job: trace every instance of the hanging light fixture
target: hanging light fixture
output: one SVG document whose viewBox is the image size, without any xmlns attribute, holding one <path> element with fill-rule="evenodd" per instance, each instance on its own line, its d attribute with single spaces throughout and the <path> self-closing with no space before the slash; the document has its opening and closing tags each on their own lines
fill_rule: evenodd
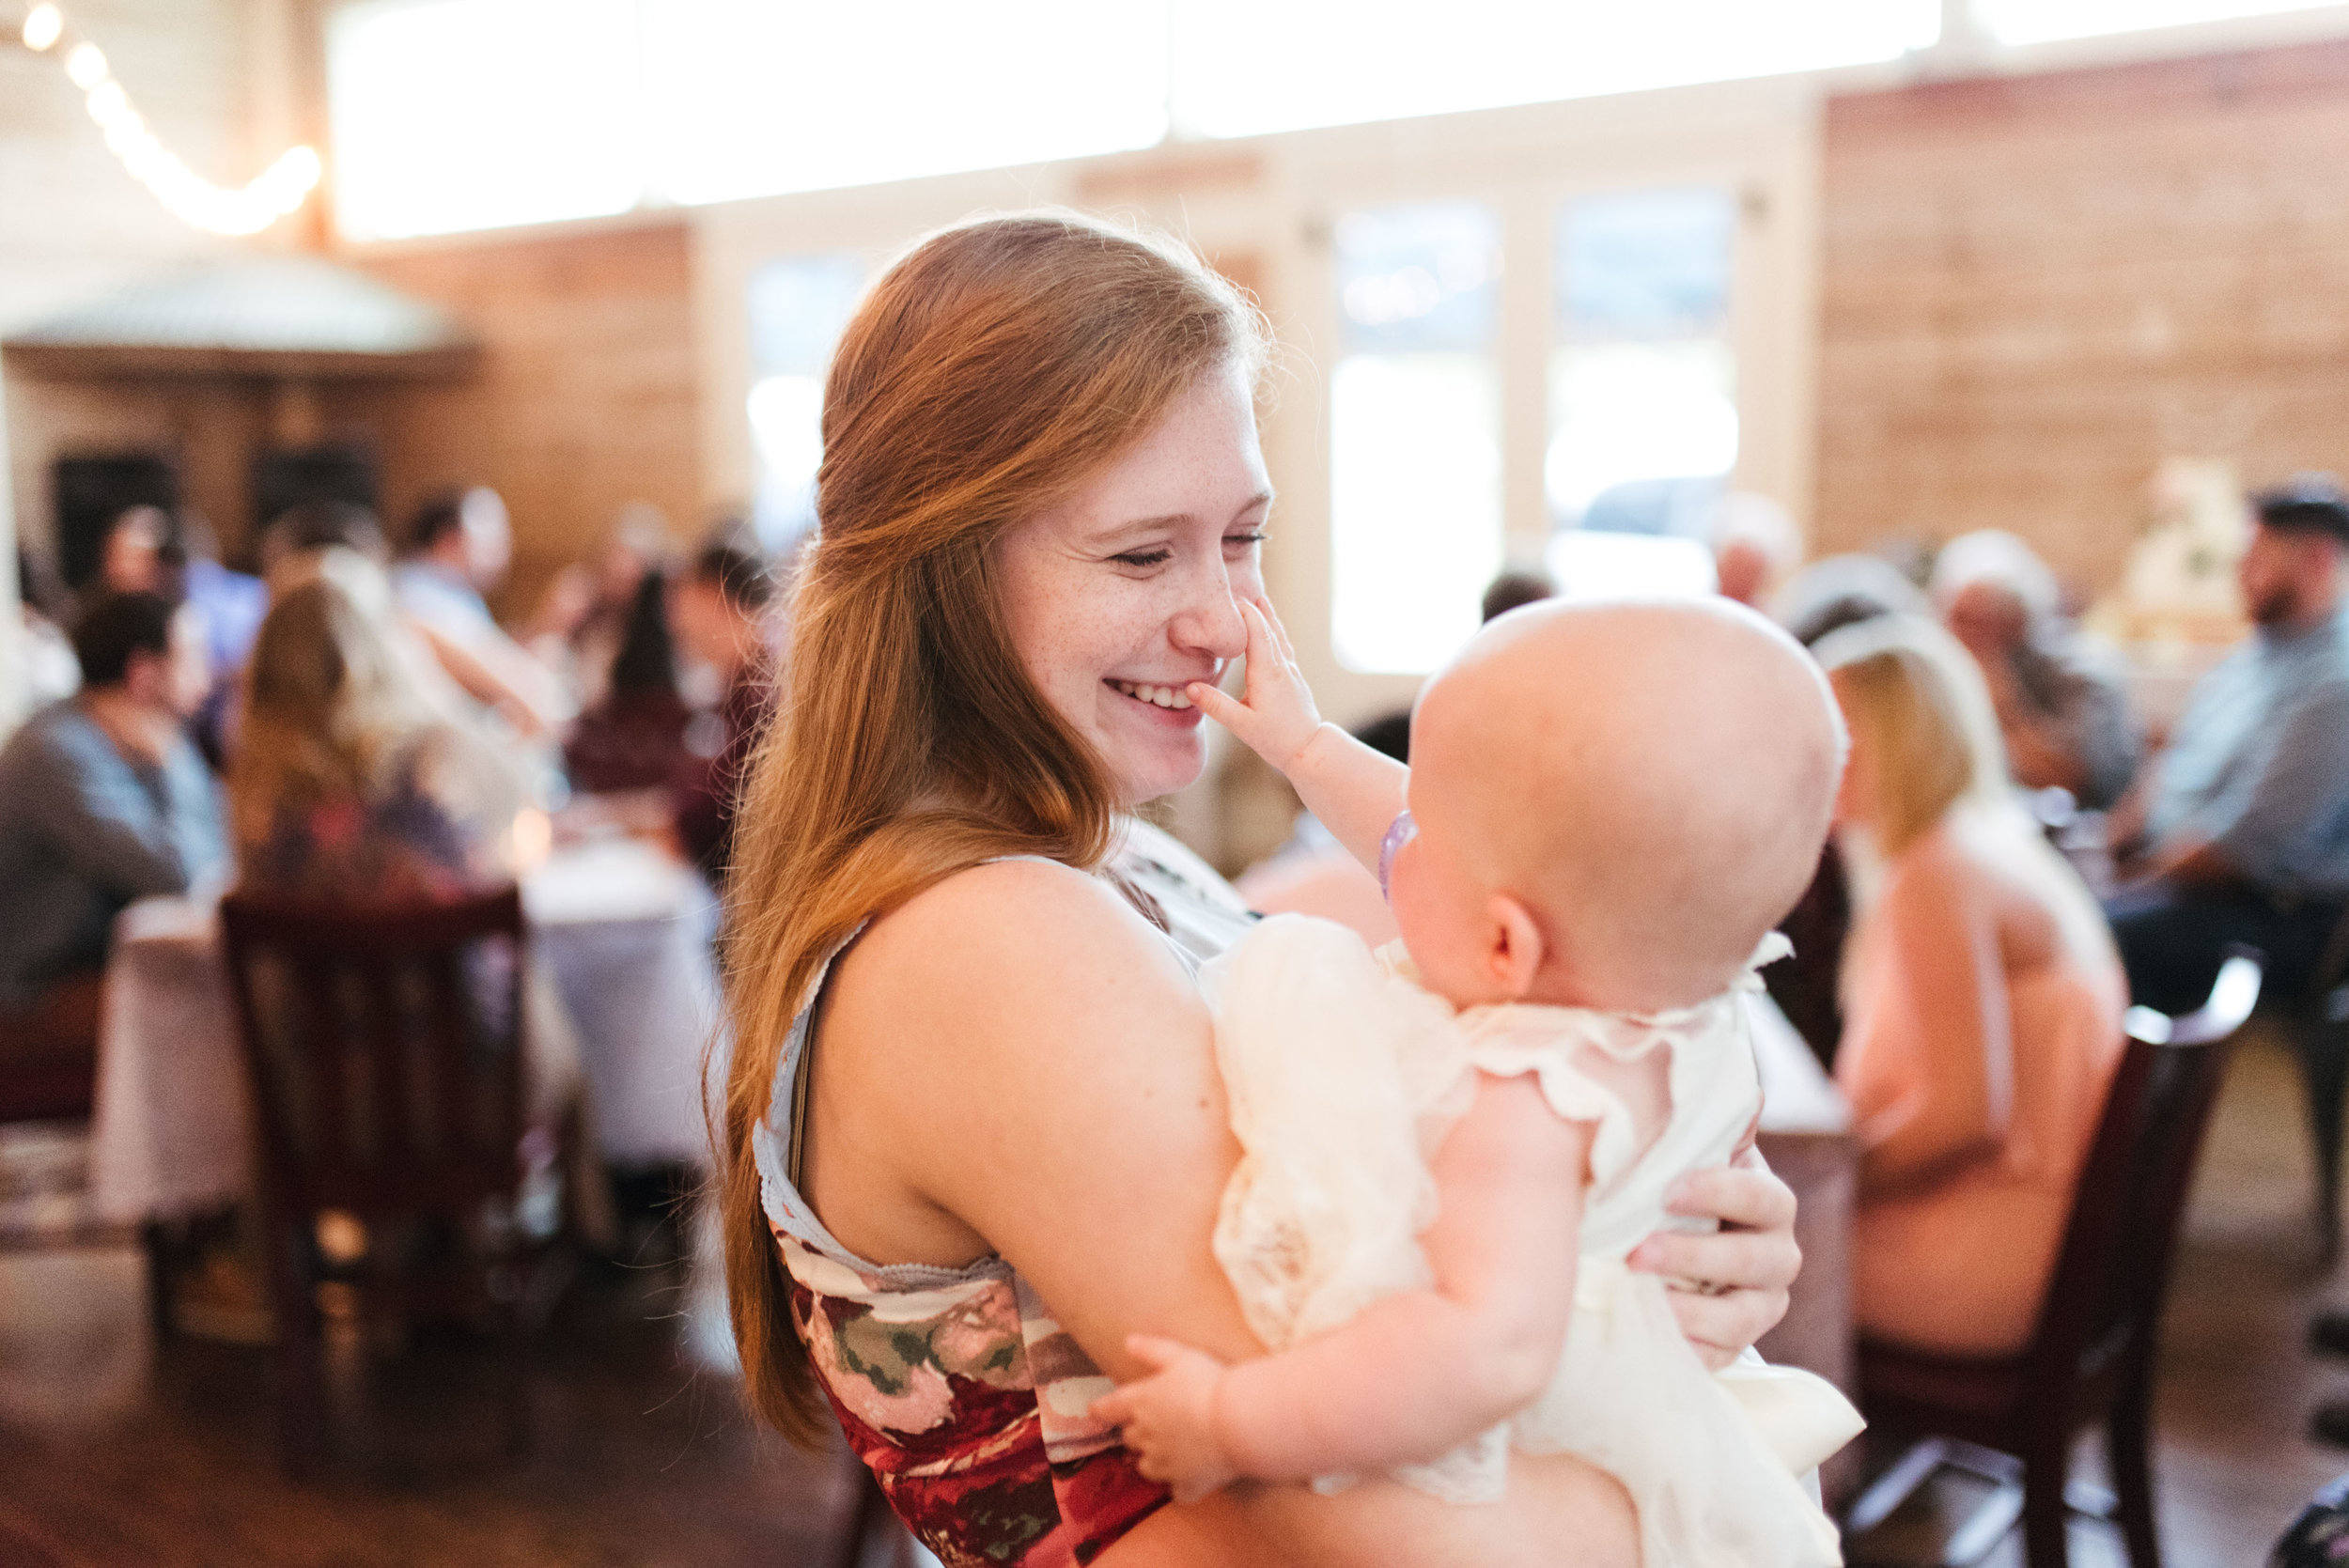
<svg viewBox="0 0 2349 1568">
<path fill-rule="evenodd" d="M 117 158 L 168 210 L 192 225 L 221 235 L 257 234 L 301 207 L 317 185 L 323 170 L 318 152 L 304 144 L 289 147 L 264 172 L 240 189 L 216 186 L 193 171 L 154 134 L 113 74 L 101 51 L 88 39 L 73 37 L 59 6 L 44 0 L 27 11 L 19 34 L 23 45 L 37 54 L 56 54 L 69 79 L 84 93 L 86 109 Z"/>
</svg>

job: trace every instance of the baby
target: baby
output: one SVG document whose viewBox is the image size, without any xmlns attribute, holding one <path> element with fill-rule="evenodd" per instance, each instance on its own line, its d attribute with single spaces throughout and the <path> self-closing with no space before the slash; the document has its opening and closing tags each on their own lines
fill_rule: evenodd
<svg viewBox="0 0 2349 1568">
<path fill-rule="evenodd" d="M 1128 1348 L 1155 1372 L 1097 1403 L 1152 1476 L 1194 1498 L 1239 1477 L 1337 1483 L 1377 1470 L 1460 1502 L 1499 1495 L 1508 1450 L 1575 1452 L 1614 1474 L 1639 1508 L 1645 1563 L 1798 1567 L 1841 1561 L 1834 1530 L 1798 1477 L 1858 1433 L 1859 1416 L 1825 1381 L 1747 1356 L 1716 1376 L 1680 1333 L 1660 1279 L 1626 1268 L 1626 1255 L 1668 1218 L 1665 1192 L 1685 1172 L 1731 1162 L 1750 1141 L 1761 1106 L 1742 993 L 1783 945 L 1771 932 L 1813 875 L 1842 768 L 1843 736 L 1827 684 L 1797 645 L 1758 615 L 1721 601 L 1532 605 L 1489 625 L 1421 697 L 1408 770 L 1321 722 L 1269 605 L 1243 604 L 1250 643 L 1241 698 L 1195 683 L 1187 695 L 1286 775 L 1311 811 L 1381 877 L 1404 940 L 1377 958 L 1345 928 L 1298 916 L 1271 918 L 1204 972 L 1242 1160 L 1224 1196 L 1215 1250 L 1268 1356 L 1231 1366 L 1173 1342 L 1137 1335 Z"/>
</svg>

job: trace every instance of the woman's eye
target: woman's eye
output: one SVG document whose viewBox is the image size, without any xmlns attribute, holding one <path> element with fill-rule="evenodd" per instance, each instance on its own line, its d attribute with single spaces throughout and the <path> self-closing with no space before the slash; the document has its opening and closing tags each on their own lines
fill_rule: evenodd
<svg viewBox="0 0 2349 1568">
<path fill-rule="evenodd" d="M 1226 536 L 1223 541 L 1226 547 L 1247 548 L 1264 542 L 1267 536 L 1265 532 L 1259 530 Z"/>
<path fill-rule="evenodd" d="M 1154 549 L 1124 552 L 1111 557 L 1113 562 L 1132 567 L 1149 567 L 1161 564 L 1171 558 L 1172 551 L 1164 547 L 1159 547 Z"/>
</svg>

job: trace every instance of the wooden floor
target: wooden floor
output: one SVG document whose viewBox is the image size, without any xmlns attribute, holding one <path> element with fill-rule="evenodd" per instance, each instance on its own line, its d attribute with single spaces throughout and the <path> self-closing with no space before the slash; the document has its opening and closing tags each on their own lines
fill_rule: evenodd
<svg viewBox="0 0 2349 1568">
<path fill-rule="evenodd" d="M 848 1499 L 835 1468 L 755 1435 L 739 1415 L 731 1382 L 692 1370 L 678 1351 L 677 1271 L 607 1272 L 583 1283 L 551 1330 L 536 1388 L 537 1451 L 520 1463 L 502 1457 L 496 1369 L 490 1350 L 455 1337 L 422 1341 L 375 1362 L 361 1389 L 344 1388 L 339 1457 L 319 1484 L 298 1488 L 278 1474 L 266 1391 L 265 1352 L 180 1340 L 126 1381 L 113 1340 L 138 1327 L 138 1255 L 70 1259 L 0 1262 L 0 1566 L 114 1565 L 361 1568 L 565 1564 L 784 1568 L 832 1561 L 827 1542 Z M 57 1362 L 80 1362 L 111 1411 L 75 1420 Z M 52 1344 L 46 1368 L 18 1329 L 28 1315 L 42 1320 Z"/>
<path fill-rule="evenodd" d="M 498 1457 L 489 1358 L 461 1342 L 425 1342 L 377 1364 L 367 1389 L 374 1410 L 330 1480 L 308 1489 L 287 1484 L 274 1467 L 262 1353 L 183 1341 L 150 1358 L 139 1331 L 138 1256 L 125 1252 L 0 1259 L 0 1568 L 129 1564 L 343 1568 L 579 1564 L 784 1568 L 824 1562 L 823 1542 L 847 1499 L 832 1467 L 758 1438 L 739 1417 L 727 1384 L 690 1371 L 677 1349 L 677 1276 L 660 1268 L 593 1279 L 556 1327 L 537 1389 L 541 1446 L 522 1463 Z M 2161 1371 L 2159 1481 L 2167 1560 L 2177 1568 L 2255 1568 L 2308 1495 L 2349 1462 L 2304 1437 L 2307 1410 L 2328 1392 L 2349 1396 L 2349 1364 L 2320 1365 L 2302 1350 L 2307 1313 L 2325 1302 L 2349 1303 L 2349 1277 L 2321 1278 L 2310 1265 L 2307 1168 L 2296 1090 L 2281 1053 L 2257 1045 L 2238 1056 L 2190 1217 Z M 2108 1531 L 2080 1524 L 2074 1562 L 2091 1568 L 2122 1560 Z M 2013 1539 L 1988 1560 L 1997 1568 L 2020 1568 Z"/>
</svg>

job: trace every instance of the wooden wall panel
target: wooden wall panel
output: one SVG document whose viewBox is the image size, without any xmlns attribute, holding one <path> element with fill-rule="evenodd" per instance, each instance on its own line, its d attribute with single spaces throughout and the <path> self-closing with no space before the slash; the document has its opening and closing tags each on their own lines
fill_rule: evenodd
<svg viewBox="0 0 2349 1568">
<path fill-rule="evenodd" d="M 1973 527 L 2006 526 L 2033 539 L 2062 572 L 2092 592 L 2113 582 L 2146 508 L 2146 483 L 2163 457 L 2230 458 L 2254 485 L 2304 466 L 2349 470 L 2349 42 L 2044 75 L 1941 84 L 1829 101 L 1824 142 L 1817 526 L 1820 549 L 1855 549 L 1890 535 L 1937 540 Z"/>
<path fill-rule="evenodd" d="M 688 236 L 683 223 L 666 222 L 529 237 L 477 237 L 350 258 L 389 284 L 456 310 L 481 338 L 485 349 L 475 375 L 460 384 L 388 385 L 334 392 L 326 400 L 329 426 L 372 435 L 383 462 L 388 521 L 397 533 L 421 497 L 446 486 L 485 482 L 503 492 L 513 513 L 518 557 L 507 608 L 520 608 L 556 567 L 594 551 L 621 506 L 639 500 L 661 507 L 680 537 L 696 538 L 704 522 Z"/>
</svg>

